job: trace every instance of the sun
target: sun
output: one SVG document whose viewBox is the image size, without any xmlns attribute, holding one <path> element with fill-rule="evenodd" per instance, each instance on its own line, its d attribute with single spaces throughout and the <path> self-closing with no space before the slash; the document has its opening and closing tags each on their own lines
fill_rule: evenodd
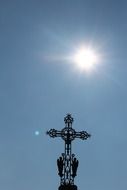
<svg viewBox="0 0 127 190">
<path fill-rule="evenodd" d="M 73 60 L 76 65 L 77 66 L 82 70 L 90 71 L 90 70 L 94 68 L 94 67 L 98 61 L 98 56 L 96 52 L 91 48 L 82 48 L 77 51 L 76 52 L 74 56 L 73 55 Z"/>
</svg>

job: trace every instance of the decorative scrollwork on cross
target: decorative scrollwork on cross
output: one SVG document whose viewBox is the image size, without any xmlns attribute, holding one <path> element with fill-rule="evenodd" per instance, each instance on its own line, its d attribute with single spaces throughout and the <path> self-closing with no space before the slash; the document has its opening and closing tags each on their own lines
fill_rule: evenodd
<svg viewBox="0 0 127 190">
<path fill-rule="evenodd" d="M 57 130 L 53 129 L 49 129 L 51 130 L 47 131 L 47 135 L 48 135 L 53 138 L 56 137 L 57 137 Z"/>
</svg>

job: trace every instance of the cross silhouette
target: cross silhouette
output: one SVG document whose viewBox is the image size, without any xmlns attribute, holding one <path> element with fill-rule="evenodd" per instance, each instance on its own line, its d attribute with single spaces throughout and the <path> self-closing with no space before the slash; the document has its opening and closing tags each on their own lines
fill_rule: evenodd
<svg viewBox="0 0 127 190">
<path fill-rule="evenodd" d="M 61 137 L 65 142 L 65 150 L 59 158 L 58 160 L 57 158 L 58 173 L 61 179 L 61 185 L 60 187 L 64 186 L 68 186 L 69 185 L 74 186 L 74 179 L 76 175 L 78 164 L 79 163 L 77 159 L 76 159 L 74 154 L 72 154 L 71 149 L 71 143 L 75 138 L 79 138 L 83 140 L 87 140 L 91 135 L 85 131 L 77 132 L 72 128 L 72 124 L 74 120 L 71 116 L 71 114 L 66 114 L 68 115 L 64 118 L 65 126 L 61 131 L 55 129 L 51 129 L 48 131 L 47 132 L 48 135 L 53 138 L 57 137 Z"/>
</svg>

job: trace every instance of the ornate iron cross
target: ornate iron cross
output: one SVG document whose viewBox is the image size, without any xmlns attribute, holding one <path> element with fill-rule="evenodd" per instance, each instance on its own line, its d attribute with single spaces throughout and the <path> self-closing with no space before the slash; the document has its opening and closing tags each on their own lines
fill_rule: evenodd
<svg viewBox="0 0 127 190">
<path fill-rule="evenodd" d="M 61 156 L 57 159 L 58 173 L 60 177 L 60 185 L 59 190 L 70 189 L 77 189 L 77 186 L 74 185 L 74 179 L 76 175 L 78 166 L 78 162 L 79 163 L 74 154 L 72 154 L 71 149 L 71 143 L 75 138 L 79 138 L 83 140 L 87 140 L 91 135 L 89 134 L 85 131 L 77 132 L 72 128 L 72 124 L 74 120 L 71 116 L 71 114 L 66 114 L 68 115 L 64 118 L 65 126 L 61 131 L 60 131 L 53 129 L 51 129 L 48 131 L 47 132 L 48 135 L 53 138 L 57 137 L 61 137 L 65 142 L 65 149 Z"/>
</svg>

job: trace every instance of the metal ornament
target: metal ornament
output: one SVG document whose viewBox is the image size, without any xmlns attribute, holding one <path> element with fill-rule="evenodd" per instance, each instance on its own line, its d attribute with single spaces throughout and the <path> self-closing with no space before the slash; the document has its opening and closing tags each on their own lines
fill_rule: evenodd
<svg viewBox="0 0 127 190">
<path fill-rule="evenodd" d="M 74 184 L 74 178 L 75 178 L 77 174 L 77 170 L 79 163 L 74 154 L 72 154 L 71 146 L 71 142 L 76 138 L 79 138 L 83 140 L 87 140 L 91 135 L 89 134 L 85 131 L 77 132 L 72 128 L 72 124 L 74 120 L 71 116 L 71 114 L 66 114 L 68 115 L 64 118 L 65 126 L 61 131 L 60 131 L 53 129 L 49 129 L 51 130 L 47 131 L 47 135 L 48 135 L 53 138 L 57 137 L 61 137 L 65 142 L 65 148 L 64 153 L 62 153 L 60 157 L 57 159 L 58 173 L 59 177 L 60 175 L 60 185 L 59 190 L 77 190 L 77 186 L 75 185 Z"/>
</svg>

